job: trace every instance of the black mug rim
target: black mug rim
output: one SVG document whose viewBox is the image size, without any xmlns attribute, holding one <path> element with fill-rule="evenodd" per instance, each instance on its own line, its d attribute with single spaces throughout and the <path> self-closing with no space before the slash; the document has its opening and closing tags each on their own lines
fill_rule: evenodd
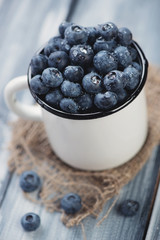
<svg viewBox="0 0 160 240">
<path fill-rule="evenodd" d="M 148 68 L 148 62 L 141 48 L 138 44 L 137 42 L 133 41 L 132 43 L 135 49 L 137 50 L 142 67 L 142 72 L 140 81 L 138 86 L 137 87 L 127 99 L 126 101 L 117 107 L 113 109 L 105 111 L 99 111 L 91 113 L 82 113 L 74 114 L 65 112 L 61 110 L 59 110 L 49 105 L 36 95 L 32 90 L 29 83 L 31 79 L 31 69 L 30 64 L 29 64 L 27 76 L 28 81 L 28 85 L 31 93 L 36 102 L 43 108 L 49 112 L 63 118 L 71 119 L 76 120 L 86 120 L 99 118 L 107 116 L 115 113 L 121 110 L 130 104 L 139 94 L 142 90 L 145 84 L 147 78 Z M 43 50 L 44 46 L 40 49 L 35 53 L 38 54 Z"/>
</svg>

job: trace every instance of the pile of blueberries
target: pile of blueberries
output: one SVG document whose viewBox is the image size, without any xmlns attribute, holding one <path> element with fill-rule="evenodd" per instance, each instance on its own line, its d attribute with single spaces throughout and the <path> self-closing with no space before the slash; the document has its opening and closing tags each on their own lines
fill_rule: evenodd
<svg viewBox="0 0 160 240">
<path fill-rule="evenodd" d="M 138 54 L 133 44 L 132 35 L 131 31 L 127 28 L 118 28 L 114 23 L 110 22 L 100 24 L 96 27 L 85 27 L 67 22 L 62 22 L 59 27 L 59 31 L 60 35 L 50 39 L 41 52 L 33 57 L 30 64 L 31 68 L 31 75 L 30 88 L 36 95 L 50 106 L 55 108 L 72 114 L 81 113 L 87 113 L 99 111 L 105 111 L 110 110 L 125 102 L 139 84 L 142 71 L 142 67 L 139 61 Z"/>
</svg>

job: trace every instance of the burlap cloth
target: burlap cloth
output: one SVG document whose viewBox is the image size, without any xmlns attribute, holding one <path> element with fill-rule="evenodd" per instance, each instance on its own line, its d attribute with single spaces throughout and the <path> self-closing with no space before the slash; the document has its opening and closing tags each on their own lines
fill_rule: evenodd
<svg viewBox="0 0 160 240">
<path fill-rule="evenodd" d="M 39 202 L 45 206 L 48 211 L 61 211 L 62 213 L 62 221 L 69 227 L 78 224 L 89 215 L 98 216 L 106 202 L 114 196 L 118 194 L 121 188 L 131 180 L 140 170 L 144 165 L 148 159 L 154 146 L 159 143 L 160 137 L 159 131 L 160 129 L 160 69 L 151 67 L 149 70 L 148 78 L 146 86 L 149 120 L 149 130 L 148 137 L 145 144 L 139 153 L 133 159 L 121 166 L 113 169 L 99 172 L 80 171 L 72 168 L 60 161 L 51 149 L 45 133 L 43 123 L 39 122 L 28 121 L 20 119 L 12 124 L 12 139 L 10 145 L 11 157 L 8 163 L 9 169 L 10 171 L 14 171 L 20 175 L 23 171 L 31 169 L 36 171 L 42 179 L 42 185 L 40 190 L 33 194 L 25 194 L 25 196 L 33 201 Z M 75 215 L 65 215 L 61 210 L 59 204 L 61 196 L 69 192 L 74 192 L 80 195 L 82 199 L 83 206 L 80 212 Z"/>
</svg>

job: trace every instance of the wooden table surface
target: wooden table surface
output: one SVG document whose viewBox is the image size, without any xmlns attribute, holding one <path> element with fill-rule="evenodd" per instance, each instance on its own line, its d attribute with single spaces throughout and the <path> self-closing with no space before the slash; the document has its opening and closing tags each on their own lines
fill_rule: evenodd
<svg viewBox="0 0 160 240">
<path fill-rule="evenodd" d="M 96 1 L 90 0 L 44 0 L 0 0 L 0 105 L 0 240 L 69 240 L 79 240 L 83 239 L 82 231 L 80 226 L 68 229 L 61 222 L 59 213 L 49 213 L 42 207 L 32 203 L 25 199 L 19 187 L 19 177 L 14 174 L 10 174 L 7 169 L 7 161 L 10 153 L 7 150 L 7 146 L 10 140 L 10 130 L 7 124 L 8 121 L 16 119 L 15 115 L 8 110 L 4 102 L 3 93 L 6 83 L 14 77 L 26 74 L 29 62 L 34 52 L 45 42 L 51 37 L 57 34 L 57 28 L 61 21 L 65 19 L 87 26 L 89 26 L 108 21 L 113 21 L 119 26 L 126 26 L 132 30 L 134 37 L 142 47 L 150 63 L 160 65 L 160 59 L 159 48 L 160 30 L 159 26 L 160 18 L 159 12 L 160 6 L 160 0 L 136 0 L 132 1 L 122 0 L 100 0 Z M 118 200 L 107 219 L 98 227 L 96 226 L 97 220 L 89 216 L 84 222 L 85 229 L 87 240 L 155 240 L 160 239 L 160 194 L 159 177 L 160 155 L 160 148 L 158 145 L 153 151 L 150 158 L 144 167 L 133 180 L 122 189 Z M 27 233 L 22 230 L 20 223 L 20 219 L 23 214 L 31 211 L 35 212 L 40 215 L 42 223 L 40 228 L 36 231 L 31 233 Z M 130 218 L 124 217 L 118 214 L 117 207 L 122 201 L 129 198 L 138 201 L 140 205 L 139 211 L 135 216 Z M 30 95 L 27 91 L 20 95 L 23 101 L 31 101 Z M 114 199 L 111 199 L 104 208 L 101 217 L 105 214 L 107 210 L 111 205 Z"/>
</svg>

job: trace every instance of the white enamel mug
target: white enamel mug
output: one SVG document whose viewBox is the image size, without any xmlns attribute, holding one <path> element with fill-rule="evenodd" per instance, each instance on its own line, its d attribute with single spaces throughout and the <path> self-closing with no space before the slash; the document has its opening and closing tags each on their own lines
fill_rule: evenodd
<svg viewBox="0 0 160 240">
<path fill-rule="evenodd" d="M 132 45 L 137 49 L 140 63 L 142 67 L 142 75 L 138 86 L 125 103 L 112 110 L 105 112 L 101 112 L 82 114 L 70 114 L 56 109 L 48 105 L 30 90 L 32 95 L 38 104 L 37 106 L 31 106 L 23 104 L 16 99 L 16 92 L 23 89 L 28 88 L 31 77 L 31 71 L 29 66 L 28 76 L 21 76 L 14 79 L 8 83 L 5 89 L 5 100 L 9 108 L 18 115 L 23 118 L 38 121 L 43 121 L 45 126 L 49 141 L 53 150 L 61 160 L 73 167 L 84 170 L 92 170 L 94 171 L 103 170 L 116 167 L 126 162 L 136 155 L 142 147 L 146 139 L 148 130 L 148 121 L 147 114 L 146 97 L 144 87 L 147 78 L 148 64 L 143 52 L 135 41 Z"/>
</svg>

